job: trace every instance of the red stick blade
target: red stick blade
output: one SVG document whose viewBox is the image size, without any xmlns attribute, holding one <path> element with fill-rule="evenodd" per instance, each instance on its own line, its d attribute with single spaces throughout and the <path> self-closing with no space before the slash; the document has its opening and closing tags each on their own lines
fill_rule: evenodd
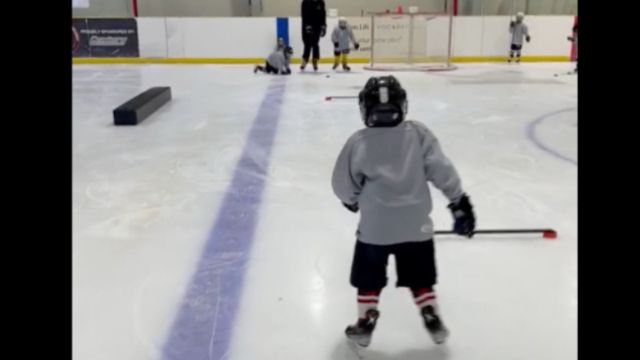
<svg viewBox="0 0 640 360">
<path fill-rule="evenodd" d="M 552 240 L 557 238 L 557 232 L 554 230 L 548 230 L 543 232 L 543 238 L 548 240 Z"/>
</svg>

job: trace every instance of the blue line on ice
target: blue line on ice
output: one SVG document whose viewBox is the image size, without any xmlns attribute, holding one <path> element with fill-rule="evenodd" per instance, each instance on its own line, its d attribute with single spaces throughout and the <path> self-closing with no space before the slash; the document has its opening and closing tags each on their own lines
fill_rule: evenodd
<svg viewBox="0 0 640 360">
<path fill-rule="evenodd" d="M 249 133 L 243 152 L 235 169 L 232 180 L 223 200 L 215 223 L 207 241 L 201 256 L 163 348 L 162 360 L 218 360 L 227 359 L 234 322 L 241 296 L 244 276 L 254 236 L 272 148 L 277 129 L 279 116 L 285 90 L 285 80 L 279 77 L 272 79 Z"/>
</svg>

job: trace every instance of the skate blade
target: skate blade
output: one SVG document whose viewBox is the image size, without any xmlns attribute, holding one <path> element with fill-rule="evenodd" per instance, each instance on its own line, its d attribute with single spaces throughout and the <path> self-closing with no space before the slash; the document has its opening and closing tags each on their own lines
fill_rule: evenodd
<svg viewBox="0 0 640 360">
<path fill-rule="evenodd" d="M 346 340 L 347 344 L 347 346 L 355 356 L 359 359 L 364 359 L 364 357 L 360 352 L 363 347 L 359 345 L 351 339 L 347 338 Z"/>
<path fill-rule="evenodd" d="M 449 332 L 447 329 L 434 333 L 429 332 L 431 339 L 432 337 L 433 342 L 439 345 L 444 344 L 447 340 L 449 336 Z"/>
<path fill-rule="evenodd" d="M 365 348 L 369 346 L 371 342 L 371 337 L 367 337 L 351 336 L 352 337 L 347 336 L 347 340 L 348 340 L 358 346 Z"/>
</svg>

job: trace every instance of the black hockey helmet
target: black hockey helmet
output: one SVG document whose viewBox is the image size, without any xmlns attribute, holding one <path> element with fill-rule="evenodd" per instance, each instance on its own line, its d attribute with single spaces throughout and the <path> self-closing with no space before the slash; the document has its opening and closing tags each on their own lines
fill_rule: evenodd
<svg viewBox="0 0 640 360">
<path fill-rule="evenodd" d="M 391 127 L 396 126 L 403 121 L 407 112 L 408 106 L 406 91 L 402 87 L 398 80 L 393 76 L 383 76 L 381 77 L 373 77 L 368 80 L 363 89 L 359 94 L 359 102 L 362 119 L 367 127 Z"/>
</svg>

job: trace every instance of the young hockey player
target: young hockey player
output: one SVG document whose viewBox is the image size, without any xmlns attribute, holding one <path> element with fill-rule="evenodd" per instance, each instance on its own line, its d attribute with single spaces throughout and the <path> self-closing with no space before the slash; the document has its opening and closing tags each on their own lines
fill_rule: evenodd
<svg viewBox="0 0 640 360">
<path fill-rule="evenodd" d="M 521 51 L 523 44 L 523 37 L 528 42 L 530 42 L 531 38 L 528 31 L 528 26 L 523 22 L 524 18 L 524 14 L 522 12 L 518 12 L 516 16 L 516 20 L 510 22 L 509 31 L 512 35 L 511 40 L 511 49 L 509 58 L 508 62 L 511 63 L 515 53 L 516 57 L 516 63 L 520 62 L 521 55 Z"/>
<path fill-rule="evenodd" d="M 334 29 L 332 35 L 332 41 L 334 44 L 334 53 L 335 59 L 333 67 L 334 71 L 339 65 L 340 61 L 340 57 L 342 57 L 342 66 L 344 71 L 350 71 L 350 67 L 348 65 L 348 55 L 350 51 L 350 45 L 352 41 L 355 49 L 358 50 L 360 45 L 355 38 L 352 30 L 349 26 L 345 18 L 340 18 L 338 25 Z"/>
<path fill-rule="evenodd" d="M 443 322 L 434 291 L 437 275 L 433 241 L 434 229 L 429 215 L 433 206 L 427 181 L 443 192 L 450 202 L 449 207 L 454 217 L 454 229 L 457 234 L 472 237 L 475 229 L 475 216 L 469 198 L 463 190 L 459 175 L 450 160 L 445 156 L 435 135 L 422 122 L 404 121 L 407 111 L 407 96 L 405 91 L 393 76 L 371 77 L 359 95 L 360 112 L 366 127 L 353 134 L 347 141 L 338 157 L 332 176 L 333 191 L 348 210 L 361 213 L 350 277 L 350 282 L 357 290 L 358 318 L 356 323 L 347 327 L 345 332 L 348 339 L 363 347 L 368 347 L 380 313 L 377 309 L 380 293 L 387 284 L 386 268 L 389 255 L 396 255 L 397 287 L 409 287 L 425 326 L 433 341 L 438 344 L 444 343 L 450 333 Z"/>
<path fill-rule="evenodd" d="M 289 66 L 290 62 L 290 58 L 293 53 L 292 47 L 287 46 L 281 47 L 279 44 L 277 50 L 270 54 L 266 61 L 265 66 L 256 65 L 254 69 L 254 73 L 261 72 L 265 72 L 269 74 L 275 74 L 288 75 L 292 73 Z"/>
<path fill-rule="evenodd" d="M 578 71 L 578 26 L 579 25 L 575 24 L 572 30 L 573 34 L 572 36 L 567 37 L 567 39 L 575 44 L 576 58 L 575 57 L 576 65 L 574 72 L 577 73 Z"/>
</svg>

